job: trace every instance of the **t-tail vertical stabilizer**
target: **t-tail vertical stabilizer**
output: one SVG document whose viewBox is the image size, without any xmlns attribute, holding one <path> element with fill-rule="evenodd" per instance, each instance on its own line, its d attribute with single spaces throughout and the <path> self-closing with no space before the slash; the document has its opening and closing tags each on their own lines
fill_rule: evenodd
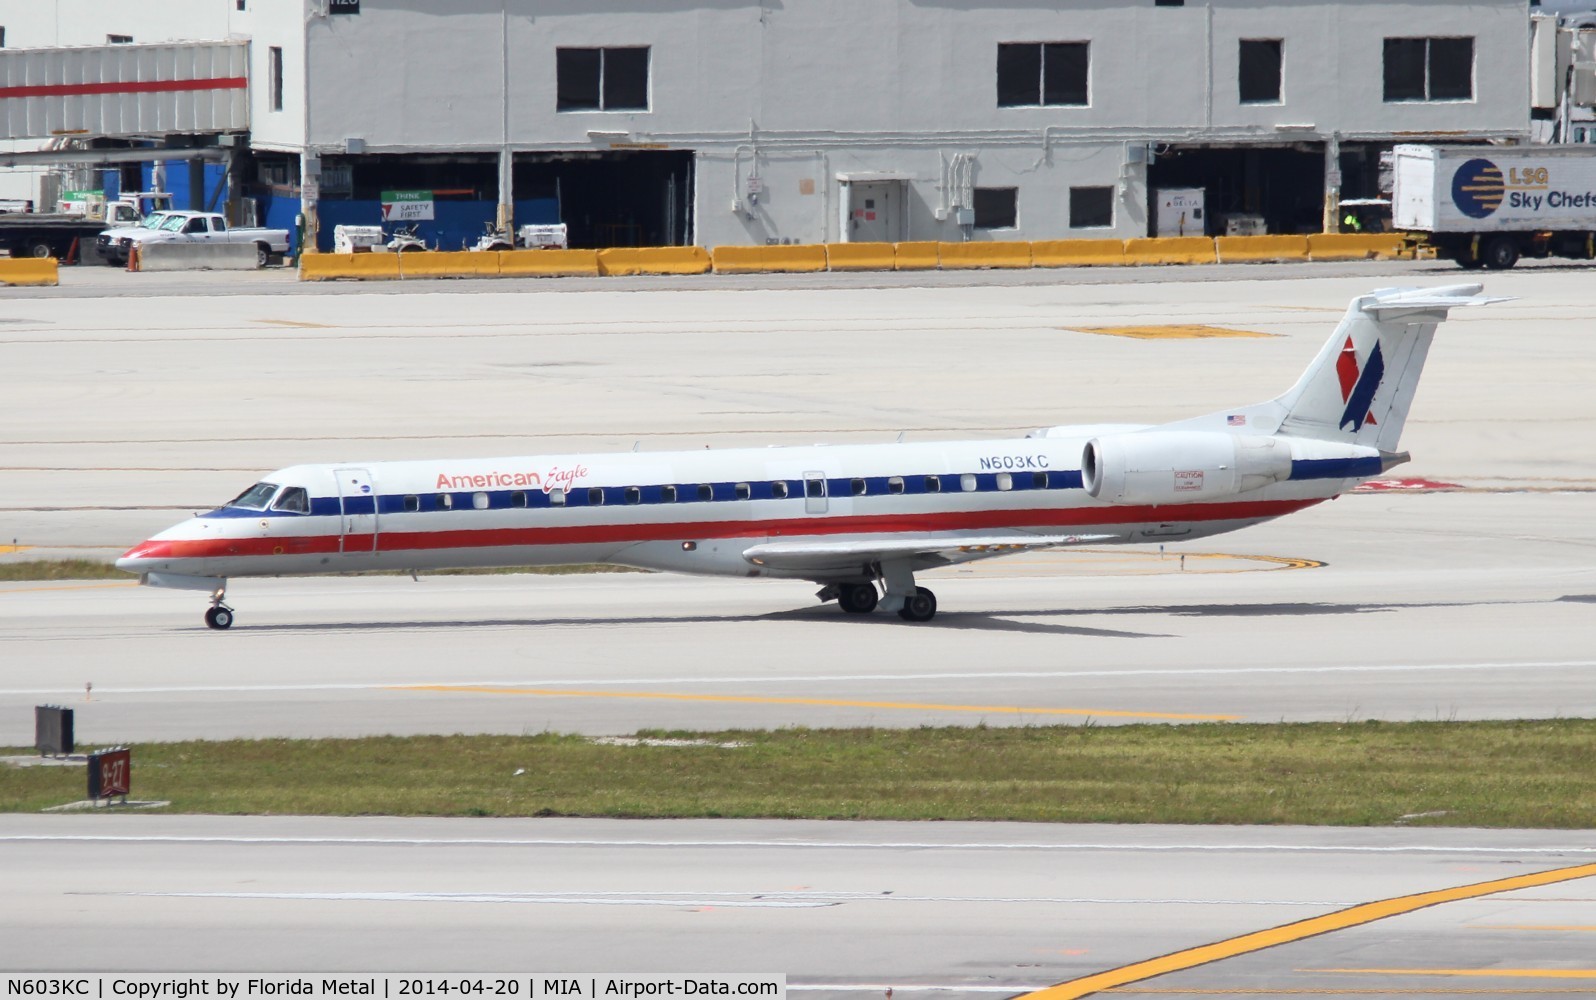
<svg viewBox="0 0 1596 1000">
<path fill-rule="evenodd" d="M 1454 307 L 1486 304 L 1504 300 L 1482 296 L 1480 284 L 1424 289 L 1383 289 L 1355 299 L 1330 339 L 1293 388 L 1273 402 L 1283 415 L 1278 433 L 1301 437 L 1358 444 L 1387 453 L 1395 453 L 1436 328 Z"/>
</svg>

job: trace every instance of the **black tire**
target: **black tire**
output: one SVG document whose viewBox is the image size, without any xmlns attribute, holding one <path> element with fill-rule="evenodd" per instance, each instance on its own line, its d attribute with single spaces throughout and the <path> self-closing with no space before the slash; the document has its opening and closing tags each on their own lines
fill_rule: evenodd
<svg viewBox="0 0 1596 1000">
<path fill-rule="evenodd" d="M 876 588 L 870 584 L 856 584 L 847 583 L 838 585 L 838 605 L 845 612 L 851 614 L 867 614 L 875 610 L 879 600 Z"/>
<path fill-rule="evenodd" d="M 397 252 L 403 253 L 425 251 L 427 247 L 421 244 L 411 244 L 399 248 Z"/>
<path fill-rule="evenodd" d="M 931 620 L 935 615 L 937 608 L 936 598 L 930 590 L 925 588 L 916 588 L 915 592 L 907 598 L 904 605 L 898 613 L 902 619 L 912 622 L 923 622 Z"/>
<path fill-rule="evenodd" d="M 269 246 L 265 243 L 255 243 L 257 254 L 256 253 L 257 268 L 265 268 L 270 265 L 271 257 L 271 251 Z"/>
<path fill-rule="evenodd" d="M 53 254 L 52 249 L 48 243 L 41 240 L 29 243 L 25 249 L 25 256 L 31 257 L 37 259 L 50 258 Z"/>
<path fill-rule="evenodd" d="M 211 629 L 224 630 L 230 628 L 234 620 L 233 613 L 230 609 L 218 606 L 213 606 L 206 611 L 204 618 L 206 623 Z"/>
<path fill-rule="evenodd" d="M 1495 236 L 1481 246 L 1481 257 L 1485 267 L 1495 270 L 1509 270 L 1519 261 L 1520 251 L 1516 240 L 1508 236 Z"/>
</svg>

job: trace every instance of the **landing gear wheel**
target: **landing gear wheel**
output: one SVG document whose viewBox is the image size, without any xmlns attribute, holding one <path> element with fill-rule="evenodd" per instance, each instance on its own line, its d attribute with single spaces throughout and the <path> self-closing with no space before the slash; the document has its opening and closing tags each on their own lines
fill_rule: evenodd
<svg viewBox="0 0 1596 1000">
<path fill-rule="evenodd" d="M 851 614 L 868 614 L 876 609 L 878 602 L 878 593 L 872 584 L 839 584 L 837 601 L 839 606 L 844 612 Z"/>
<path fill-rule="evenodd" d="M 219 604 L 208 609 L 203 617 L 206 623 L 211 629 L 225 630 L 232 626 L 234 619 L 233 610 Z"/>
<path fill-rule="evenodd" d="M 898 613 L 903 620 L 914 622 L 922 622 L 931 620 L 936 613 L 937 605 L 935 595 L 928 589 L 921 587 L 917 587 L 912 595 L 907 597 L 903 606 Z"/>
<path fill-rule="evenodd" d="M 1510 237 L 1496 236 L 1481 247 L 1481 256 L 1485 266 L 1494 270 L 1506 270 L 1512 268 L 1518 261 L 1520 254 L 1517 243 Z"/>
</svg>

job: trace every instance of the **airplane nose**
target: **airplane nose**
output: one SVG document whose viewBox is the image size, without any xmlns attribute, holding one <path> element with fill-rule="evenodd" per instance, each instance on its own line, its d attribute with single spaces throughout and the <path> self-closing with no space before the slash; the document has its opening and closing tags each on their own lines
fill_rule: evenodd
<svg viewBox="0 0 1596 1000">
<path fill-rule="evenodd" d="M 128 572 L 138 573 L 143 571 L 151 561 L 170 557 L 172 548 L 169 542 L 147 540 L 133 547 L 116 560 L 115 564 L 118 569 Z"/>
</svg>

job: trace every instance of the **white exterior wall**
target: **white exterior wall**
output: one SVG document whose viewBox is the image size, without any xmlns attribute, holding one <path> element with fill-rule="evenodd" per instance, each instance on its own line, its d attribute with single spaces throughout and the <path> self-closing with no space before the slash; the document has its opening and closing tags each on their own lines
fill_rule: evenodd
<svg viewBox="0 0 1596 1000">
<path fill-rule="evenodd" d="M 696 241 L 702 244 L 836 240 L 842 236 L 839 173 L 886 172 L 906 177 L 906 239 L 963 239 L 949 211 L 958 196 L 946 166 L 956 154 L 971 154 L 976 187 L 1019 187 L 1018 228 L 968 234 L 970 238 L 1033 239 L 1146 234 L 1144 151 L 1148 144 L 1276 144 L 1334 139 L 1517 138 L 1529 134 L 1528 12 L 1522 0 L 1193 0 L 1182 8 L 1153 7 L 1153 0 L 1058 0 L 1048 5 L 998 5 L 986 0 L 790 0 L 784 3 L 611 2 L 607 0 L 363 0 L 361 14 L 327 16 L 324 0 L 249 0 L 243 13 L 229 0 L 54 0 L 6 16 L 7 45 L 102 43 L 110 31 L 137 39 L 250 36 L 252 144 L 261 149 L 343 154 L 348 138 L 362 139 L 368 152 L 593 150 L 632 144 L 696 151 Z M 555 48 L 650 45 L 651 111 L 558 113 L 555 109 Z M 1475 38 L 1475 95 L 1469 102 L 1388 104 L 1382 100 L 1383 37 L 1464 35 Z M 999 42 L 1090 41 L 1090 105 L 1085 107 L 998 108 L 995 59 Z M 1284 39 L 1283 101 L 1277 105 L 1239 105 L 1235 62 L 1240 38 Z M 1070 186 L 1117 186 L 1114 228 L 1071 231 L 1066 218 Z M 285 49 L 284 111 L 267 108 L 267 48 Z M 751 168 L 764 183 L 757 206 L 743 196 Z"/>
</svg>

